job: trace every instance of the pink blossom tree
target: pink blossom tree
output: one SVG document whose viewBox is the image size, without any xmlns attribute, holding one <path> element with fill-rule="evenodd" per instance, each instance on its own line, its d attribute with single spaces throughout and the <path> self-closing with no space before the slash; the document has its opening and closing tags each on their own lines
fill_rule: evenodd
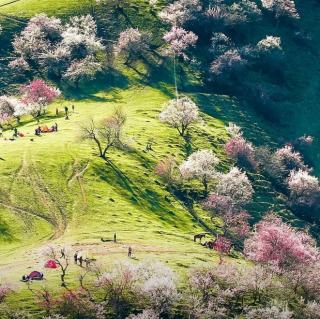
<svg viewBox="0 0 320 319">
<path fill-rule="evenodd" d="M 218 252 L 219 252 L 220 265 L 223 261 L 222 257 L 223 255 L 224 254 L 229 254 L 231 249 L 232 245 L 231 241 L 226 237 L 221 235 L 215 240 L 213 248 Z"/>
<path fill-rule="evenodd" d="M 33 116 L 38 119 L 41 114 L 46 110 L 47 106 L 55 100 L 61 93 L 58 89 L 49 85 L 43 80 L 38 79 L 34 80 L 27 85 L 21 86 L 20 89 L 22 96 L 21 102 L 27 106 L 27 107 L 31 107 Z"/>
<path fill-rule="evenodd" d="M 228 196 L 224 195 L 220 195 L 215 193 L 211 193 L 205 200 L 203 204 L 205 208 L 209 210 L 219 214 L 222 215 L 229 213 L 231 213 L 236 210 L 232 198 Z"/>
<path fill-rule="evenodd" d="M 163 38 L 167 43 L 167 47 L 165 51 L 166 54 L 173 57 L 174 69 L 174 76 L 175 86 L 176 98 L 178 98 L 178 94 L 177 79 L 176 70 L 177 58 L 181 57 L 186 60 L 189 59 L 185 51 L 190 47 L 194 47 L 198 39 L 197 35 L 191 31 L 188 31 L 180 27 L 173 26 L 170 31 L 165 34 Z"/>
<path fill-rule="evenodd" d="M 242 240 L 248 236 L 250 231 L 250 227 L 249 222 L 250 216 L 248 212 L 241 210 L 243 211 L 237 212 L 230 212 L 223 215 L 222 217 L 224 221 L 226 230 L 229 233 L 238 240 Z"/>
<path fill-rule="evenodd" d="M 240 70 L 244 66 L 247 64 L 247 60 L 242 57 L 240 53 L 237 49 L 230 49 L 219 56 L 212 62 L 210 67 L 210 71 L 213 75 L 218 76 L 225 74 L 228 74 L 232 72 L 236 72 Z"/>
<path fill-rule="evenodd" d="M 174 174 L 175 170 L 177 167 L 177 163 L 175 158 L 173 157 L 167 157 L 159 162 L 156 166 L 155 169 L 156 174 L 161 177 L 168 186 L 169 186 L 173 183 L 174 179 Z"/>
<path fill-rule="evenodd" d="M 249 166 L 251 167 L 255 167 L 254 153 L 254 149 L 252 143 L 246 141 L 246 139 L 242 136 L 238 136 L 230 139 L 225 145 L 225 150 L 228 156 L 229 156 L 237 161 L 239 165 Z"/>
<path fill-rule="evenodd" d="M 115 50 L 116 54 L 123 55 L 126 60 L 125 64 L 129 64 L 135 59 L 142 55 L 145 51 L 149 49 L 149 44 L 150 36 L 146 32 L 142 32 L 138 29 L 130 28 L 121 32 L 119 36 L 118 40 L 115 46 Z"/>
<path fill-rule="evenodd" d="M 244 251 L 247 258 L 257 262 L 268 264 L 269 263 L 275 264 L 281 270 L 292 269 L 301 265 L 306 265 L 315 261 L 318 257 L 318 251 L 315 246 L 314 240 L 309 235 L 304 232 L 296 230 L 290 226 L 282 222 L 280 218 L 272 214 L 268 214 L 262 221 L 255 225 L 255 230 L 251 237 L 246 240 Z"/>
</svg>

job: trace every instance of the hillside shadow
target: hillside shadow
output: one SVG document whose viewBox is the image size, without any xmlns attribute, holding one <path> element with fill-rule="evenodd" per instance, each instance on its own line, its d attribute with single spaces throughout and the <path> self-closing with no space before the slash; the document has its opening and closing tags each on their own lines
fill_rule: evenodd
<svg viewBox="0 0 320 319">
<path fill-rule="evenodd" d="M 93 169 L 95 173 L 102 181 L 107 183 L 122 197 L 129 201 L 134 205 L 138 206 L 143 210 L 155 214 L 163 221 L 171 225 L 178 225 L 183 226 L 183 222 L 178 218 L 172 210 L 173 206 L 169 204 L 166 204 L 164 196 L 159 193 L 150 187 L 145 188 L 143 184 L 138 184 L 131 179 L 124 173 L 121 170 L 116 164 L 110 161 L 108 161 L 103 165 L 94 164 Z"/>
<path fill-rule="evenodd" d="M 115 89 L 121 89 L 123 90 L 129 88 L 129 79 L 124 75 L 118 71 L 114 69 L 110 71 L 100 75 L 93 81 L 79 86 L 79 88 L 71 87 L 60 87 L 64 91 L 64 95 L 66 99 L 70 99 L 76 101 L 84 100 L 88 100 L 96 102 L 115 102 L 119 101 L 120 96 Z M 111 92 L 111 98 L 98 96 L 96 94 L 102 91 Z"/>
<path fill-rule="evenodd" d="M 2 240 L 8 242 L 12 242 L 16 239 L 11 230 L 10 229 L 9 225 L 3 220 L 0 220 L 0 240 Z"/>
</svg>

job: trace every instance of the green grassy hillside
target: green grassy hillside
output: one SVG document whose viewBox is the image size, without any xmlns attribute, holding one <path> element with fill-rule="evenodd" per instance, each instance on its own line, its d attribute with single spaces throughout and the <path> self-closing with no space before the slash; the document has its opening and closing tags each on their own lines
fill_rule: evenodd
<svg viewBox="0 0 320 319">
<path fill-rule="evenodd" d="M 40 125 L 58 123 L 59 133 L 44 134 L 40 137 L 33 137 L 36 122 L 26 119 L 19 130 L 27 135 L 15 141 L 1 140 L 1 209 L 1 254 L 0 271 L 10 280 L 17 281 L 20 275 L 30 269 L 43 268 L 43 260 L 39 252 L 44 246 L 61 244 L 71 247 L 71 251 L 85 250 L 103 263 L 125 258 L 128 245 L 132 246 L 136 259 L 151 257 L 167 262 L 175 268 L 183 270 L 199 262 L 213 262 L 217 255 L 192 242 L 193 234 L 203 231 L 198 222 L 178 199 L 171 196 L 153 171 L 155 165 L 159 159 L 171 154 L 177 155 L 180 159 L 184 158 L 183 144 L 175 131 L 160 123 L 157 116 L 163 104 L 169 98 L 160 91 L 143 86 L 122 90 L 114 89 L 108 92 L 100 92 L 88 99 L 60 101 L 52 106 L 52 110 Z M 122 106 L 127 114 L 126 138 L 130 147 L 127 151 L 115 151 L 110 154 L 111 164 L 107 164 L 97 156 L 96 151 L 91 144 L 81 143 L 79 139 L 80 125 L 91 117 L 101 119 L 108 115 L 115 106 Z M 224 122 L 204 115 L 208 124 L 196 128 L 193 143 L 199 147 L 213 147 L 220 149 L 221 138 L 225 137 Z M 70 120 L 53 116 L 56 106 L 62 111 L 63 105 L 75 104 L 75 112 L 71 114 Z M 112 239 L 114 231 L 118 234 L 119 244 L 101 243 L 100 237 Z M 150 138 L 154 139 L 153 151 L 145 152 L 145 146 Z M 200 208 L 196 208 L 197 213 L 205 217 Z M 9 138 L 12 133 L 8 131 L 4 135 Z"/>
</svg>

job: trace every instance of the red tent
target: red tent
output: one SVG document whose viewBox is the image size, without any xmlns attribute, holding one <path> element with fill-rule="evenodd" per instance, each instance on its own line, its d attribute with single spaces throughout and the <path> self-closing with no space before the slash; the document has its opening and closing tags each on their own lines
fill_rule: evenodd
<svg viewBox="0 0 320 319">
<path fill-rule="evenodd" d="M 44 266 L 45 268 L 56 269 L 58 267 L 55 261 L 53 260 L 48 260 L 45 264 Z"/>
<path fill-rule="evenodd" d="M 32 271 L 28 276 L 29 280 L 42 280 L 43 278 L 43 274 L 41 272 L 37 271 Z"/>
</svg>

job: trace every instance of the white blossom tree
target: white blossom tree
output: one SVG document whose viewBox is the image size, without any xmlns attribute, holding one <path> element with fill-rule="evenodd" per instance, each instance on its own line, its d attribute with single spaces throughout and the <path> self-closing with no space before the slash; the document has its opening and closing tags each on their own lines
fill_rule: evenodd
<svg viewBox="0 0 320 319">
<path fill-rule="evenodd" d="M 180 165 L 179 169 L 181 174 L 183 178 L 188 179 L 197 179 L 201 181 L 203 185 L 206 193 L 208 190 L 208 185 L 209 181 L 213 179 L 217 174 L 215 169 L 219 162 L 219 160 L 211 150 L 200 150 L 193 153 Z"/>
<path fill-rule="evenodd" d="M 275 154 L 287 169 L 288 170 L 299 169 L 308 170 L 308 167 L 304 164 L 303 159 L 300 153 L 295 151 L 292 146 L 293 145 L 285 145 L 285 146 L 279 149 L 275 152 Z"/>
<path fill-rule="evenodd" d="M 320 188 L 319 181 L 316 177 L 311 175 L 306 171 L 300 169 L 297 171 L 292 170 L 288 178 L 288 186 L 290 191 L 290 195 L 295 204 L 301 205 L 312 206 L 319 197 L 320 193 Z"/>
<path fill-rule="evenodd" d="M 102 71 L 103 70 L 103 66 L 101 62 L 97 61 L 93 56 L 88 56 L 81 60 L 74 60 L 64 74 L 63 77 L 65 79 L 72 83 L 74 83 L 76 88 L 78 88 L 81 81 L 89 80 L 94 79 L 97 73 Z"/>
<path fill-rule="evenodd" d="M 217 194 L 230 197 L 233 201 L 235 206 L 241 207 L 241 206 L 246 204 L 250 202 L 252 198 L 254 191 L 252 186 L 245 172 L 242 172 L 238 167 L 233 167 L 228 173 L 224 174 L 220 174 L 218 178 L 218 182 L 216 186 L 216 192 Z"/>
<path fill-rule="evenodd" d="M 207 10 L 206 9 L 205 15 L 211 20 L 215 21 L 218 25 L 222 25 L 226 27 L 234 27 L 243 24 L 259 20 L 261 16 L 261 11 L 255 2 L 250 0 L 241 0 L 236 2 L 232 2 L 226 3 L 226 1 L 221 1 L 217 0 L 212 2 Z"/>
<path fill-rule="evenodd" d="M 13 43 L 14 53 L 17 58 L 9 63 L 10 66 L 19 70 L 30 71 L 35 71 L 43 75 L 44 69 L 49 77 L 69 79 L 73 82 L 75 77 L 79 77 L 91 79 L 101 70 L 105 55 L 105 47 L 102 43 L 101 39 L 97 37 L 97 27 L 93 18 L 89 15 L 73 17 L 64 25 L 59 18 L 49 17 L 43 13 L 30 19 L 26 27 L 19 35 L 15 36 Z M 76 67 L 80 70 L 74 72 Z"/>
<path fill-rule="evenodd" d="M 160 121 L 167 123 L 171 126 L 177 129 L 181 137 L 186 138 L 186 135 L 189 129 L 192 124 L 197 122 L 200 120 L 199 115 L 199 110 L 197 105 L 189 98 L 184 96 L 177 99 L 170 100 L 163 110 L 159 116 Z"/>
<path fill-rule="evenodd" d="M 159 17 L 164 21 L 174 26 L 180 26 L 187 22 L 187 21 L 195 19 L 195 14 L 203 9 L 199 0 L 178 0 L 166 6 L 159 14 Z"/>
<path fill-rule="evenodd" d="M 265 38 L 261 40 L 257 43 L 257 47 L 260 52 L 269 52 L 275 50 L 282 50 L 281 43 L 281 37 L 267 36 Z"/>
<path fill-rule="evenodd" d="M 299 14 L 296 8 L 295 3 L 293 0 L 261 0 L 262 6 L 266 9 L 274 13 L 274 14 L 277 19 L 281 17 L 287 17 L 295 19 L 300 19 Z"/>
<path fill-rule="evenodd" d="M 12 96 L 8 96 L 4 95 L 5 96 L 0 96 L 0 116 L 1 122 L 8 121 L 13 118 L 14 118 L 19 122 L 21 116 L 27 114 L 28 112 L 28 108 L 16 98 Z"/>
<path fill-rule="evenodd" d="M 143 312 L 136 315 L 133 315 L 133 314 L 127 317 L 126 319 L 160 319 L 159 315 L 153 310 L 151 309 L 147 309 L 143 311 Z"/>
</svg>

